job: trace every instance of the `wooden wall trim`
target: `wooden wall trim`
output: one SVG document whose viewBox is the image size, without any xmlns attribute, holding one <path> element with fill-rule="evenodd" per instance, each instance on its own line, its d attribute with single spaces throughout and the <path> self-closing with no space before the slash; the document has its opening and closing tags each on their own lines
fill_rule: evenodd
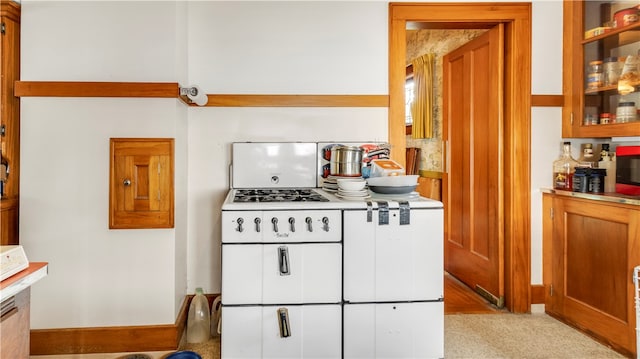
<svg viewBox="0 0 640 359">
<path fill-rule="evenodd" d="M 289 95 L 277 94 L 273 95 L 259 94 L 244 95 L 242 94 L 208 94 L 208 100 L 207 107 L 389 107 L 389 95 Z"/>
<path fill-rule="evenodd" d="M 543 285 L 531 285 L 531 303 L 534 304 L 545 304 L 545 286 Z"/>
<path fill-rule="evenodd" d="M 16 81 L 14 92 L 15 97 L 133 97 L 156 98 L 177 98 L 192 106 L 198 106 L 187 101 L 179 95 L 179 83 L 144 82 L 76 82 L 54 81 Z M 318 95 L 272 94 L 208 94 L 208 102 L 206 107 L 389 107 L 389 95 Z M 563 95 L 531 95 L 531 102 L 532 106 L 562 107 L 564 102 Z"/>
<path fill-rule="evenodd" d="M 531 95 L 531 107 L 563 107 L 564 103 L 564 95 Z"/>
<path fill-rule="evenodd" d="M 180 342 L 185 331 L 189 305 L 193 296 L 186 296 L 174 324 L 162 325 L 98 327 L 78 328 L 34 329 L 30 330 L 30 355 L 54 355 L 100 353 L 137 352 L 160 351 L 169 351 L 178 349 Z"/>
<path fill-rule="evenodd" d="M 191 106 L 197 106 L 179 94 L 179 83 L 143 82 L 84 82 L 46 81 L 15 81 L 14 96 L 19 97 L 131 97 L 176 98 Z M 389 95 L 327 95 L 267 94 L 208 94 L 208 102 L 205 107 L 385 107 L 389 107 Z"/>
<path fill-rule="evenodd" d="M 179 87 L 178 83 L 145 82 L 62 82 L 40 81 L 16 81 L 15 85 L 14 94 L 17 97 L 133 97 L 156 98 L 179 98 Z"/>
</svg>

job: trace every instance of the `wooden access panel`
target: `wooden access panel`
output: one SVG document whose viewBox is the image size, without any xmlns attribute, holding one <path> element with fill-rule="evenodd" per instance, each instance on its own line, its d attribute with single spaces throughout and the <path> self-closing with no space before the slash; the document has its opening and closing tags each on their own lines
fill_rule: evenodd
<svg viewBox="0 0 640 359">
<path fill-rule="evenodd" d="M 109 228 L 115 229 L 170 228 L 174 227 L 174 139 L 144 139 L 112 138 L 110 145 L 111 150 L 110 177 L 110 207 Z"/>
</svg>

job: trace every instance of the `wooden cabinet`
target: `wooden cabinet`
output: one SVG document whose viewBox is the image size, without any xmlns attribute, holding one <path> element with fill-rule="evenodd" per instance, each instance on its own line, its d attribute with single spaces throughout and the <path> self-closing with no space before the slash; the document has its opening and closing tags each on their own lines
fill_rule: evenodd
<svg viewBox="0 0 640 359">
<path fill-rule="evenodd" d="M 18 209 L 20 162 L 19 144 L 20 136 L 20 114 L 19 109 L 20 103 L 19 98 L 14 96 L 14 82 L 19 80 L 20 46 L 20 5 L 14 1 L 0 0 L 0 134 L 0 150 L 2 166 L 0 166 L 0 178 L 4 179 L 0 204 L 0 244 L 18 244 Z"/>
<path fill-rule="evenodd" d="M 10 358 L 25 359 L 29 358 L 30 346 L 30 288 L 26 288 L 14 296 L 2 302 L 2 306 L 3 312 L 0 318 L 0 328 L 2 332 L 0 339 L 0 357 L 5 358 Z"/>
<path fill-rule="evenodd" d="M 604 202 L 556 194 L 543 194 L 543 228 L 546 257 L 544 266 L 546 293 L 545 305 L 547 313 L 593 336 L 622 353 L 635 357 L 636 347 L 633 269 L 640 264 L 640 206 Z"/>
<path fill-rule="evenodd" d="M 636 107 L 640 107 L 640 78 L 629 94 L 621 94 L 616 83 L 609 84 L 589 80 L 595 78 L 588 76 L 590 63 L 614 57 L 619 58 L 637 55 L 640 48 L 640 22 L 629 24 L 622 24 L 612 27 L 615 13 L 623 8 L 631 5 L 616 1 L 580 1 L 564 0 L 564 25 L 563 88 L 564 98 L 562 132 L 563 137 L 599 138 L 603 137 L 640 136 L 640 122 L 636 121 L 624 123 L 593 124 L 592 119 L 599 119 L 602 113 L 615 114 L 619 103 L 624 102 L 634 102 Z M 586 34 L 587 31 L 608 25 L 609 29 L 601 30 L 599 35 Z M 623 63 L 618 61 L 621 69 Z"/>
<path fill-rule="evenodd" d="M 110 192 L 110 207 L 109 228 L 113 229 L 136 228 L 172 228 L 174 224 L 174 139 L 145 139 L 111 138 Z"/>
</svg>

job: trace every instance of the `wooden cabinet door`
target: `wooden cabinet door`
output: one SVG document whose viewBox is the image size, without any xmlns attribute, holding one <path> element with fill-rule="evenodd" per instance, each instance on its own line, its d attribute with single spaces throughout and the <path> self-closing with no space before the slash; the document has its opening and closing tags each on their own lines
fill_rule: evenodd
<svg viewBox="0 0 640 359">
<path fill-rule="evenodd" d="M 173 228 L 174 195 L 173 184 L 173 139 L 111 139 L 110 218 L 110 228 Z"/>
<path fill-rule="evenodd" d="M 630 354 L 636 351 L 635 321 L 633 268 L 640 263 L 640 214 L 638 210 L 628 207 L 601 203 L 582 199 L 554 197 L 553 203 L 552 286 L 547 310 L 551 313 L 587 332 L 592 333 L 620 351 Z"/>
<path fill-rule="evenodd" d="M 0 137 L 0 151 L 2 163 L 8 166 L 9 172 L 3 185 L 2 197 L 0 201 L 0 245 L 19 244 L 18 222 L 19 206 L 20 144 L 20 114 L 19 110 L 20 100 L 14 96 L 14 84 L 20 77 L 20 4 L 10 1 L 1 1 L 0 6 L 0 123 L 1 128 Z"/>
<path fill-rule="evenodd" d="M 599 138 L 633 136 L 640 136 L 640 125 L 636 122 L 584 125 L 586 115 L 598 117 L 600 113 L 611 113 L 615 114 L 617 105 L 620 101 L 630 101 L 622 98 L 618 93 L 616 85 L 600 87 L 596 89 L 586 90 L 586 73 L 587 65 L 590 61 L 599 60 L 613 56 L 624 56 L 630 52 L 634 54 L 640 42 L 635 34 L 640 28 L 640 23 L 633 24 L 611 29 L 602 35 L 585 38 L 585 31 L 601 26 L 606 22 L 611 21 L 616 10 L 627 6 L 620 2 L 604 1 L 576 1 L 564 0 L 563 5 L 564 24 L 563 29 L 563 86 L 564 102 L 562 114 L 562 138 L 574 137 L 581 138 Z"/>
<path fill-rule="evenodd" d="M 503 61 L 503 25 L 497 26 L 443 57 L 444 139 L 450 143 L 450 164 L 444 178 L 443 200 L 445 205 L 445 270 L 501 307 L 504 303 L 504 212 L 501 194 L 503 173 L 502 133 Z"/>
</svg>

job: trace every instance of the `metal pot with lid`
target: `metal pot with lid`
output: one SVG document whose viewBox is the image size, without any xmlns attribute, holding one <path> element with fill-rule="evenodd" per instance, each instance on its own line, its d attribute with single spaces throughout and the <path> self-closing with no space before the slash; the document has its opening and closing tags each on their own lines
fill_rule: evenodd
<svg viewBox="0 0 640 359">
<path fill-rule="evenodd" d="M 363 153 L 363 149 L 357 146 L 337 145 L 331 148 L 330 170 L 330 174 L 335 176 L 356 177 L 360 177 L 361 175 Z"/>
</svg>

